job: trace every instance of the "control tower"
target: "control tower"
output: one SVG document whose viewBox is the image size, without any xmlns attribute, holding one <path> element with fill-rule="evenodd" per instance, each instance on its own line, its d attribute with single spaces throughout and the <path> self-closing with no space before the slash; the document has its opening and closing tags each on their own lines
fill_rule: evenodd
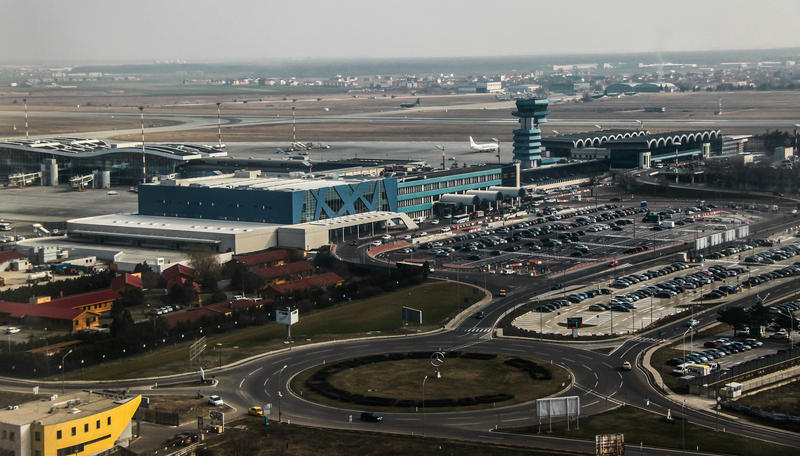
<svg viewBox="0 0 800 456">
<path fill-rule="evenodd" d="M 529 99 L 518 99 L 516 102 L 517 109 L 511 113 L 512 115 L 519 118 L 520 128 L 513 131 L 514 161 L 520 162 L 521 168 L 525 169 L 537 167 L 541 159 L 541 136 L 540 123 L 546 122 L 545 117 L 550 114 L 548 110 L 549 100 L 545 99 L 540 99 L 533 98 Z"/>
</svg>

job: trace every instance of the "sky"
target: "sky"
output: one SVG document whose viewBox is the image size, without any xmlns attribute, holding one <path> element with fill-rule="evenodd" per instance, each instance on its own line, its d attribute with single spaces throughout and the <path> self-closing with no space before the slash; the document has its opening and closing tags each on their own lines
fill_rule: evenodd
<svg viewBox="0 0 800 456">
<path fill-rule="evenodd" d="M 653 52 L 775 48 L 800 46 L 796 31 L 800 10 L 799 0 L 661 0 L 555 0 L 479 1 L 423 0 L 378 1 L 354 0 L 73 0 L 0 0 L 0 64 L 47 62 L 112 63 L 166 61 L 212 62 L 261 62 L 273 60 L 320 58 L 396 58 Z"/>
</svg>

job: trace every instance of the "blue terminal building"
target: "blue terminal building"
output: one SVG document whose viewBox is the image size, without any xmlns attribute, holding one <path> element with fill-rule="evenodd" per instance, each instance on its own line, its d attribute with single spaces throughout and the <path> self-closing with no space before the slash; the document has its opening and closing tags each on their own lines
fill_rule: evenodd
<svg viewBox="0 0 800 456">
<path fill-rule="evenodd" d="M 545 99 L 540 99 L 533 98 L 529 99 L 518 99 L 516 102 L 517 109 L 511 114 L 519 119 L 520 128 L 513 131 L 514 161 L 518 161 L 523 169 L 533 168 L 539 166 L 542 154 L 541 145 L 541 133 L 540 124 L 546 122 L 546 116 L 550 114 L 548 110 L 549 100 Z"/>
</svg>

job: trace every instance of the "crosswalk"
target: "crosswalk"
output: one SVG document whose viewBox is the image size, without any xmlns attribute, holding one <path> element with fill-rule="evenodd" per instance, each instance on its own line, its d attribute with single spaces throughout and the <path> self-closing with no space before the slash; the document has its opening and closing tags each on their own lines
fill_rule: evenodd
<svg viewBox="0 0 800 456">
<path fill-rule="evenodd" d="M 490 332 L 493 328 L 483 327 L 474 327 L 472 328 L 467 328 L 462 330 L 463 332 L 468 333 L 486 333 Z"/>
<path fill-rule="evenodd" d="M 666 340 L 667 339 L 660 338 L 656 338 L 640 336 L 638 336 L 631 339 L 630 338 L 631 341 L 640 342 L 647 342 L 657 344 L 662 342 Z"/>
</svg>

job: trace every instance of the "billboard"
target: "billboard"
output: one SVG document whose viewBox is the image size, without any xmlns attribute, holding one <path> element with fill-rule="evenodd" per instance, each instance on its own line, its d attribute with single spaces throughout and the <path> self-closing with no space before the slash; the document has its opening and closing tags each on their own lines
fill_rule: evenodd
<svg viewBox="0 0 800 456">
<path fill-rule="evenodd" d="M 284 310 L 276 310 L 276 322 L 280 324 L 291 325 L 296 324 L 299 320 L 299 311 L 296 309 L 293 310 L 288 309 Z"/>
<path fill-rule="evenodd" d="M 578 329 L 583 327 L 582 318 L 583 317 L 568 317 L 567 320 L 567 328 L 570 329 Z"/>
<path fill-rule="evenodd" d="M 537 416 L 539 419 L 544 418 L 572 417 L 578 417 L 580 414 L 580 400 L 579 396 L 566 396 L 564 397 L 556 397 L 536 400 Z"/>
<path fill-rule="evenodd" d="M 422 311 L 417 309 L 412 308 L 403 306 L 401 312 L 401 318 L 404 323 L 415 323 L 421 325 L 422 323 Z"/>
</svg>

